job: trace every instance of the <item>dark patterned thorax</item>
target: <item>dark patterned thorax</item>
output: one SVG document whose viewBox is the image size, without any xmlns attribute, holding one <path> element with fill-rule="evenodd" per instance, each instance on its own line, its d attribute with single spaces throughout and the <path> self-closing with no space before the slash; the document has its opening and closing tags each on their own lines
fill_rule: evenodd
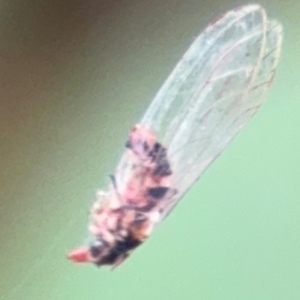
<svg viewBox="0 0 300 300">
<path fill-rule="evenodd" d="M 150 129 L 138 125 L 133 127 L 130 133 L 129 138 L 125 145 L 127 149 L 127 153 L 130 167 L 130 175 L 125 190 L 120 193 L 118 190 L 118 183 L 115 176 L 111 175 L 112 185 L 112 189 L 108 192 L 100 192 L 98 198 L 91 211 L 91 218 L 90 231 L 95 237 L 95 239 L 88 248 L 84 248 L 81 253 L 84 257 L 83 261 L 89 261 L 94 262 L 97 266 L 106 265 L 110 265 L 117 266 L 138 246 L 149 237 L 156 223 L 159 219 L 161 210 L 165 204 L 168 194 L 172 190 L 171 181 L 172 172 L 165 147 L 158 141 L 155 135 Z M 70 258 L 76 261 L 76 255 Z"/>
</svg>

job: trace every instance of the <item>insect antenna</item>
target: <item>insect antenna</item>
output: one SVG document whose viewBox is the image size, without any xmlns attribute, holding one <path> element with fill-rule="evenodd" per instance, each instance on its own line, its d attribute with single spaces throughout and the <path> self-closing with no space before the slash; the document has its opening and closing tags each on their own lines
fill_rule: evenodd
<svg viewBox="0 0 300 300">
<path fill-rule="evenodd" d="M 109 175 L 109 177 L 112 183 L 112 185 L 117 197 L 118 197 L 119 200 L 121 200 L 121 196 L 119 192 L 117 183 L 116 179 L 114 175 Z"/>
</svg>

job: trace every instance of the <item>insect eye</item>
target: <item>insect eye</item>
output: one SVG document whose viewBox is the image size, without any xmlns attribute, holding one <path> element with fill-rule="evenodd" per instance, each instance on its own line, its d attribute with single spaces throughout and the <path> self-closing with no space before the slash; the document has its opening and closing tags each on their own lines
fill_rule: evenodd
<svg viewBox="0 0 300 300">
<path fill-rule="evenodd" d="M 97 240 L 93 241 L 90 245 L 90 249 L 89 247 L 90 253 L 91 255 L 96 258 L 97 257 L 100 255 L 103 248 L 103 242 L 99 240 Z"/>
</svg>

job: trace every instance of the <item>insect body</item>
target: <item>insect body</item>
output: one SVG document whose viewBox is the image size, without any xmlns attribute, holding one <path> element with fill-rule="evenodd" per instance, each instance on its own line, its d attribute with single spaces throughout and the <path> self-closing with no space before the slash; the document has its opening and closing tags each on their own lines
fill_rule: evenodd
<svg viewBox="0 0 300 300">
<path fill-rule="evenodd" d="M 91 261 L 98 265 L 112 264 L 117 265 L 125 259 L 130 253 L 135 248 L 143 242 L 151 233 L 155 223 L 159 220 L 160 214 L 166 202 L 177 191 L 172 187 L 171 180 L 172 174 L 171 167 L 168 160 L 166 150 L 157 140 L 153 132 L 148 128 L 137 125 L 131 130 L 126 146 L 128 149 L 126 153 L 127 159 L 131 166 L 131 173 L 124 193 L 119 193 L 117 184 L 113 175 L 112 178 L 112 188 L 109 193 L 101 192 L 98 193 L 98 198 L 91 210 L 91 219 L 90 230 L 97 239 L 88 247 L 84 247 L 69 253 L 69 258 L 76 262 L 82 262 Z"/>
<path fill-rule="evenodd" d="M 111 176 L 111 184 L 106 192 L 99 192 L 90 213 L 91 222 L 89 228 L 94 238 L 91 244 L 70 252 L 67 257 L 74 262 L 94 262 L 97 266 L 106 265 L 117 266 L 139 245 L 150 236 L 155 226 L 167 216 L 192 185 L 252 118 L 260 107 L 273 80 L 280 53 L 282 38 L 282 28 L 278 22 L 268 19 L 263 8 L 258 5 L 248 5 L 229 12 L 207 27 L 192 44 L 155 97 L 139 124 L 132 128 L 126 146 L 126 150 L 117 167 L 115 174 Z"/>
</svg>

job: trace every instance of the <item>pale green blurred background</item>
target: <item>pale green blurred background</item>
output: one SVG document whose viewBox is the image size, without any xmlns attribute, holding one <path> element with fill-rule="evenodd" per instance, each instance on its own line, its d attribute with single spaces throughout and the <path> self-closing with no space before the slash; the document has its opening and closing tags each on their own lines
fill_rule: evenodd
<svg viewBox="0 0 300 300">
<path fill-rule="evenodd" d="M 65 259 L 65 252 L 86 240 L 87 212 L 94 199 L 96 189 L 104 186 L 120 155 L 130 126 L 138 120 L 157 91 L 181 56 L 201 30 L 221 13 L 247 2 L 240 1 L 160 0 L 137 0 L 105 1 L 97 0 L 42 1 L 0 0 L 0 7 L 0 152 L 1 179 L 0 184 L 0 300 L 173 299 L 230 299 L 281 300 L 300 299 L 300 98 L 300 1 L 263 1 L 269 13 L 283 23 L 285 35 L 283 51 L 277 76 L 267 102 L 252 123 L 213 165 L 167 220 L 158 228 L 152 238 L 135 252 L 130 259 L 113 272 L 90 265 L 77 267 Z"/>
</svg>

